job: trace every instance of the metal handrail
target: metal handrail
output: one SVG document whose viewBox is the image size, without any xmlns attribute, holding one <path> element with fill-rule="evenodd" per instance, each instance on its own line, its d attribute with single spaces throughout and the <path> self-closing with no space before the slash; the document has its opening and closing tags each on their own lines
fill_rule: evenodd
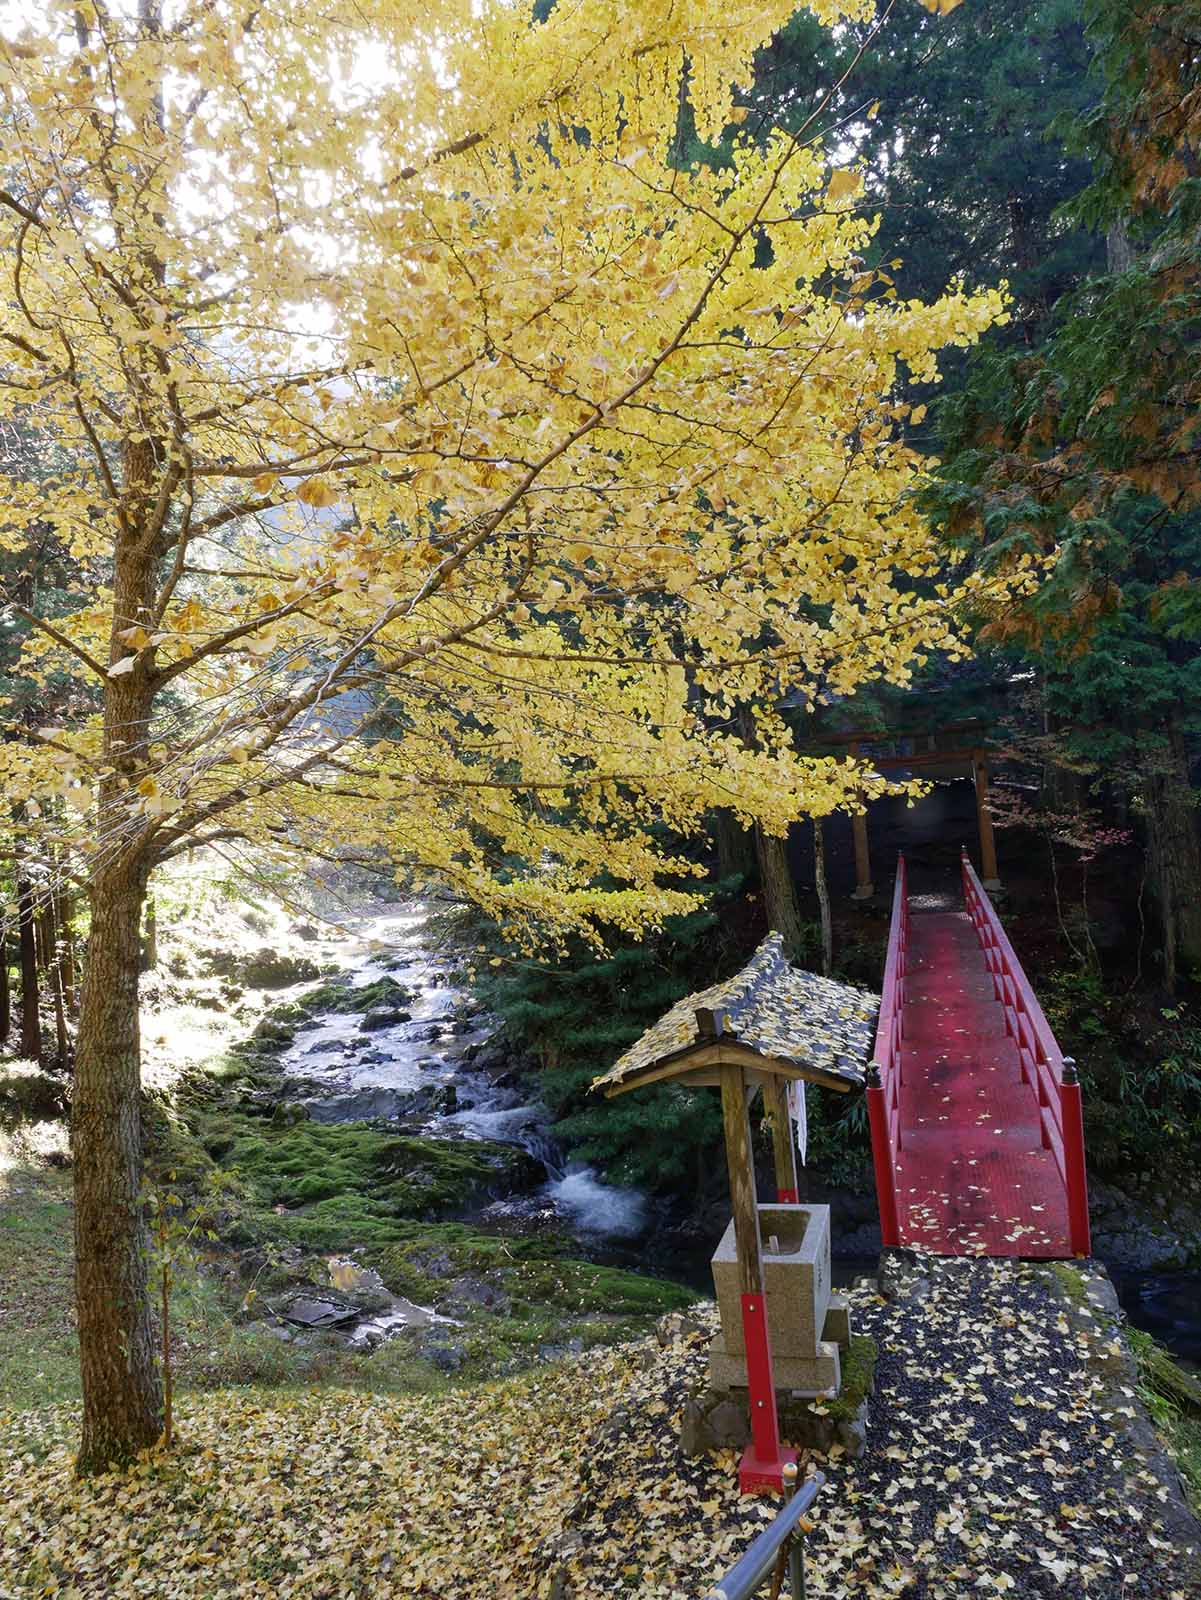
<svg viewBox="0 0 1201 1600">
<path fill-rule="evenodd" d="M 807 1528 L 800 1526 L 802 1519 L 826 1481 L 823 1473 L 817 1472 L 798 1484 L 791 1497 L 770 1525 L 760 1533 L 736 1563 L 706 1596 L 704 1600 L 749 1600 L 769 1576 L 779 1569 L 783 1560 L 787 1560 L 792 1600 L 805 1600 L 805 1582 L 802 1539 Z"/>
</svg>

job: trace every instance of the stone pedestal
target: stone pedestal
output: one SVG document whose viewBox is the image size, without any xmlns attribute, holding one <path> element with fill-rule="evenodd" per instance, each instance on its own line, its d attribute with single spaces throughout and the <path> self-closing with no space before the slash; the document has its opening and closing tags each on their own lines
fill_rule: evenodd
<svg viewBox="0 0 1201 1600">
<path fill-rule="evenodd" d="M 839 1347 L 845 1348 L 851 1335 L 847 1302 L 831 1293 L 830 1246 L 830 1211 L 826 1205 L 758 1205 L 761 1253 L 775 1388 L 806 1396 L 837 1394 L 840 1386 Z M 734 1226 L 731 1222 L 711 1261 L 722 1329 L 710 1348 L 710 1372 L 713 1385 L 723 1388 L 748 1386 Z"/>
</svg>

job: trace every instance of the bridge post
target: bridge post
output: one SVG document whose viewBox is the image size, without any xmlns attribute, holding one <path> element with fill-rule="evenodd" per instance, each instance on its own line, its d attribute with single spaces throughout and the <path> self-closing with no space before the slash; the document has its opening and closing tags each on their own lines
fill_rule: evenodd
<svg viewBox="0 0 1201 1600">
<path fill-rule="evenodd" d="M 1064 1173 L 1068 1207 L 1069 1243 L 1075 1256 L 1088 1257 L 1091 1253 L 1091 1239 L 1087 1189 L 1081 1094 L 1075 1061 L 1069 1057 L 1063 1057 L 1060 1091 L 1061 1122 L 1064 1157 Z"/>
<path fill-rule="evenodd" d="M 899 1230 L 894 1171 L 888 1125 L 888 1116 L 878 1063 L 873 1062 L 868 1065 L 865 1090 L 881 1227 L 882 1244 L 886 1248 L 899 1245 Z"/>
<path fill-rule="evenodd" d="M 856 885 L 852 898 L 859 900 L 871 899 L 874 894 L 874 885 L 871 874 L 870 855 L 866 811 L 857 811 L 852 813 L 851 818 L 856 874 Z"/>
<path fill-rule="evenodd" d="M 796 1150 L 786 1084 L 777 1075 L 764 1076 L 762 1088 L 765 1110 L 770 1118 L 777 1202 L 781 1204 L 799 1203 L 799 1189 Z"/>
<path fill-rule="evenodd" d="M 992 820 L 989 808 L 989 765 L 987 755 L 982 751 L 974 751 L 972 758 L 982 870 L 981 877 L 984 888 L 992 891 L 1001 887 L 998 871 Z"/>
<path fill-rule="evenodd" d="M 864 809 L 851 812 L 851 820 L 856 876 L 856 887 L 852 895 L 852 899 L 863 900 L 872 898 L 875 893 L 871 870 L 866 805 L 864 800 Z M 857 761 L 861 755 L 861 745 L 857 740 L 850 745 L 850 756 Z"/>
</svg>

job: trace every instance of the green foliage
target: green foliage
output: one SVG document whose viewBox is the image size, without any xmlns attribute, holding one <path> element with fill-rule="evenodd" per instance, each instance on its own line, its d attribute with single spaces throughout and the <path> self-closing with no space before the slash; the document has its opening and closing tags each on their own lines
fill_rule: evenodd
<svg viewBox="0 0 1201 1600">
<path fill-rule="evenodd" d="M 1132 1011 L 1129 994 L 1114 991 L 1094 969 L 1049 971 L 1040 981 L 1040 998 L 1064 1051 L 1075 1056 L 1082 1081 L 1086 1136 L 1090 1165 L 1100 1174 L 1118 1179 L 1144 1176 L 1149 1169 L 1163 1175 L 1175 1170 L 1191 1172 L 1201 1140 L 1201 1018 L 1187 1005 Z"/>
<path fill-rule="evenodd" d="M 1126 1339 L 1138 1363 L 1140 1395 L 1177 1466 L 1186 1495 L 1195 1512 L 1201 1513 L 1201 1386 L 1193 1376 L 1178 1365 L 1167 1350 L 1149 1335 L 1137 1329 L 1126 1328 Z"/>
<path fill-rule="evenodd" d="M 481 999 L 502 1018 L 507 1038 L 541 1068 L 541 1090 L 555 1120 L 555 1133 L 617 1180 L 657 1188 L 702 1182 L 720 1156 L 720 1109 L 711 1093 L 661 1085 L 604 1101 L 589 1093 L 591 1082 L 676 1001 L 735 970 L 749 955 L 747 940 L 730 927 L 730 911 L 740 879 L 717 885 L 706 909 L 668 919 L 662 932 L 637 944 L 618 944 L 602 956 L 576 943 L 552 967 L 505 959 L 480 982 Z M 489 943 L 503 949 L 494 932 Z"/>
<path fill-rule="evenodd" d="M 1087 157 L 1067 149 L 1055 126 L 1084 113 L 1097 98 L 1087 73 L 1089 58 L 1077 0 L 973 0 L 946 17 L 934 16 L 917 4 L 892 7 L 883 34 L 856 60 L 876 21 L 828 31 L 801 11 L 757 58 L 754 82 L 744 99 L 748 114 L 739 131 L 767 137 L 773 128 L 825 130 L 834 146 L 849 143 L 866 166 L 866 206 L 882 215 L 870 260 L 884 265 L 899 257 L 893 275 L 900 298 L 937 296 L 956 275 L 974 284 L 1008 284 L 1014 300 L 1014 324 L 990 335 L 990 345 L 1025 338 L 1061 295 L 1102 264 L 1102 249 L 1096 234 L 1059 216 L 1058 209 L 1085 186 L 1092 172 Z M 676 150 L 679 163 L 729 164 L 733 129 L 719 147 L 705 146 L 695 138 L 685 106 Z"/>
<path fill-rule="evenodd" d="M 825 1403 L 829 1415 L 837 1420 L 854 1420 L 864 1399 L 873 1392 L 878 1351 L 877 1341 L 869 1335 L 852 1334 L 848 1348 L 842 1354 L 840 1364 L 841 1386 L 837 1397 Z"/>
<path fill-rule="evenodd" d="M 873 1182 L 870 1158 L 870 1137 L 865 1096 L 857 1092 L 845 1096 L 821 1090 L 810 1090 L 807 1097 L 808 1143 L 806 1164 L 833 1185 L 859 1191 Z"/>
</svg>

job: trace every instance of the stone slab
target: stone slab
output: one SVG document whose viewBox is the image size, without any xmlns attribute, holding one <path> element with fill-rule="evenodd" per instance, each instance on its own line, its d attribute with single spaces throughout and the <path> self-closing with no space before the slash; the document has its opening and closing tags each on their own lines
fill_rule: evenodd
<svg viewBox="0 0 1201 1600">
<path fill-rule="evenodd" d="M 836 1343 L 842 1350 L 848 1348 L 851 1336 L 851 1325 L 849 1304 L 843 1295 L 831 1295 L 828 1306 L 822 1332 L 823 1341 Z"/>
<path fill-rule="evenodd" d="M 774 1358 L 814 1359 L 822 1335 L 831 1296 L 830 1244 L 830 1211 L 828 1206 L 771 1204 L 757 1206 L 769 1334 Z M 726 1348 L 734 1355 L 745 1355 L 734 1225 L 731 1221 L 711 1261 Z M 773 1238 L 779 1248 L 771 1249 Z"/>
<path fill-rule="evenodd" d="M 837 1393 L 841 1382 L 839 1348 L 835 1342 L 820 1341 L 811 1358 L 777 1357 L 773 1349 L 773 1377 L 776 1390 L 806 1397 L 823 1396 Z M 710 1380 L 714 1387 L 722 1389 L 746 1389 L 748 1385 L 745 1354 L 727 1352 L 720 1333 L 710 1345 L 709 1360 Z"/>
</svg>

